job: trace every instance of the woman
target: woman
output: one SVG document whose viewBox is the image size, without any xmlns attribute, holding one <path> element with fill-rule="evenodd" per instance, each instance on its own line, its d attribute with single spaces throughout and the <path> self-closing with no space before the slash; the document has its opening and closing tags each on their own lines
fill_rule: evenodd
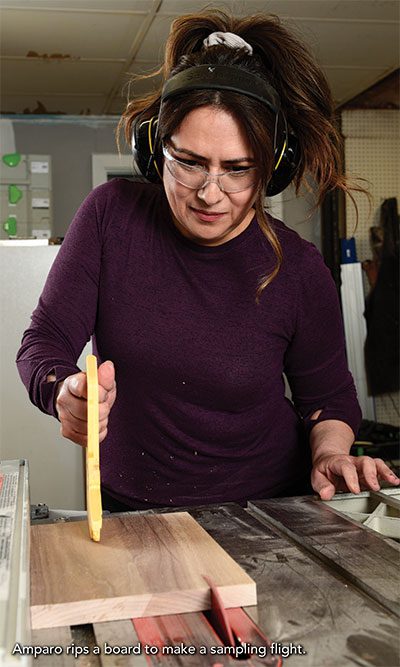
<svg viewBox="0 0 400 667">
<path fill-rule="evenodd" d="M 333 123 L 333 103 L 323 75 L 306 50 L 275 18 L 263 15 L 237 19 L 215 10 L 175 20 L 167 43 L 163 90 L 128 105 L 121 122 L 128 140 L 132 140 L 136 161 L 153 185 L 114 180 L 92 191 L 79 210 L 60 250 L 18 354 L 18 369 L 37 407 L 60 418 L 62 435 L 81 445 L 86 445 L 86 379 L 75 363 L 90 336 L 99 360 L 101 465 L 104 507 L 113 510 L 235 501 L 308 492 L 312 488 L 327 500 L 339 489 L 379 488 L 379 479 L 400 483 L 381 460 L 348 455 L 361 418 L 354 387 L 346 362 L 340 312 L 335 287 L 317 250 L 263 210 L 264 197 L 280 191 L 293 179 L 298 189 L 307 171 L 316 179 L 320 199 L 333 187 L 349 190 L 340 168 L 338 136 Z M 283 372 L 291 385 L 293 403 L 285 398 Z"/>
</svg>

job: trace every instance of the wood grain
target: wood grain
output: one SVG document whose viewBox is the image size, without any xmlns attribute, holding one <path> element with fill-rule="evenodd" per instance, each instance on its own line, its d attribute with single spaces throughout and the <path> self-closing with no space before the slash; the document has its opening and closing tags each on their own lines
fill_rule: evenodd
<svg viewBox="0 0 400 667">
<path fill-rule="evenodd" d="M 70 627 L 59 627 L 52 629 L 47 629 L 33 630 L 31 638 L 31 646 L 60 646 L 64 648 L 62 654 L 56 655 L 52 654 L 48 655 L 41 655 L 30 664 L 40 664 L 40 667 L 54 667 L 55 663 L 59 667 L 73 667 L 77 664 L 74 655 L 66 653 L 66 647 L 72 644 L 72 637 Z"/>
<path fill-rule="evenodd" d="M 360 524 L 352 522 L 321 501 L 308 497 L 295 499 L 269 499 L 249 503 L 249 510 L 267 525 L 275 527 L 292 541 L 302 547 L 329 567 L 331 571 L 339 574 L 395 615 L 400 617 L 400 606 L 399 553 L 395 542 L 392 546 L 379 535 Z"/>
<path fill-rule="evenodd" d="M 137 647 L 140 643 L 133 624 L 132 620 L 123 620 L 121 621 L 111 621 L 103 623 L 94 623 L 93 627 L 96 643 L 101 649 L 100 659 L 102 667 L 134 667 L 148 667 L 148 663 L 142 645 L 140 648 L 140 653 L 131 655 L 117 654 L 117 656 L 112 653 L 107 654 L 104 649 L 106 643 L 110 647 Z"/>
<path fill-rule="evenodd" d="M 87 388 L 87 436 L 86 459 L 86 497 L 89 532 L 91 539 L 97 542 L 100 541 L 100 537 L 102 524 L 102 507 L 100 486 L 101 482 L 100 473 L 99 448 L 99 392 L 98 383 L 97 360 L 94 355 L 86 355 L 86 362 Z"/>
<path fill-rule="evenodd" d="M 256 584 L 244 571 L 187 512 L 169 514 L 147 515 L 136 514 L 106 518 L 103 523 L 101 543 L 95 543 L 88 539 L 86 521 L 32 526 L 31 531 L 31 612 L 33 628 L 53 627 L 205 610 L 210 606 L 209 588 L 204 580 L 204 575 L 211 577 L 217 586 L 226 607 L 256 605 Z"/>
</svg>

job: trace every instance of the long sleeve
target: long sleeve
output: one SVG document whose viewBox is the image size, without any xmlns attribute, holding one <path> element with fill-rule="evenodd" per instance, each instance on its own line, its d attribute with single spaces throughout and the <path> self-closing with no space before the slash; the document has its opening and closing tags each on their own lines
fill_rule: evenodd
<svg viewBox="0 0 400 667">
<path fill-rule="evenodd" d="M 37 306 L 32 315 L 30 327 L 24 332 L 20 349 L 17 355 L 17 366 L 22 380 L 28 390 L 31 402 L 44 412 L 56 416 L 54 404 L 54 393 L 57 382 L 78 371 L 77 361 L 84 346 L 93 333 L 95 324 L 101 259 L 100 218 L 96 203 L 96 193 L 92 192 L 79 209 L 68 231 L 64 241 L 49 273 Z M 51 374 L 56 376 L 56 382 L 48 382 L 46 377 Z"/>
<path fill-rule="evenodd" d="M 114 179 L 89 195 L 72 223 L 52 269 L 18 355 L 18 367 L 35 406 L 53 415 L 54 383 L 45 382 L 50 373 L 60 380 L 78 370 L 76 364 L 82 349 L 91 336 L 99 361 L 114 361 L 119 393 L 110 415 L 108 435 L 101 449 L 102 485 L 114 497 L 134 507 L 153 502 L 161 506 L 233 501 L 274 496 L 303 484 L 309 465 L 303 425 L 315 410 L 322 409 L 324 419 L 339 419 L 349 424 L 356 432 L 359 413 L 353 382 L 347 368 L 340 311 L 334 285 L 318 251 L 282 223 L 274 221 L 282 244 L 284 260 L 280 273 L 256 302 L 256 291 L 260 277 L 274 262 L 273 253 L 255 218 L 245 231 L 221 246 L 203 247 L 181 235 L 173 223 L 163 190 L 155 186 Z M 285 398 L 281 372 L 285 371 L 291 384 L 295 407 Z"/>
<path fill-rule="evenodd" d="M 318 251 L 314 248 L 309 246 L 308 252 L 304 253 L 301 271 L 298 276 L 297 317 L 295 334 L 285 356 L 285 370 L 292 392 L 292 399 L 295 406 L 302 416 L 308 429 L 322 420 L 333 419 L 343 421 L 351 427 L 356 436 L 358 430 L 361 416 L 353 379 L 348 369 L 345 349 L 343 325 L 337 292 L 331 276 Z M 315 410 L 323 410 L 317 421 L 309 419 Z"/>
</svg>

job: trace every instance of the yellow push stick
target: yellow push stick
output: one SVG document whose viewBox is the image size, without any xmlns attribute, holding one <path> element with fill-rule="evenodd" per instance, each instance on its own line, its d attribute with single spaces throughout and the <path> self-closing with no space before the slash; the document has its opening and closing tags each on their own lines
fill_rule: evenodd
<svg viewBox="0 0 400 667">
<path fill-rule="evenodd" d="M 94 541 L 100 541 L 100 535 L 102 524 L 102 510 L 100 484 L 99 441 L 99 398 L 97 364 L 97 358 L 93 355 L 87 355 L 86 360 L 87 390 L 87 430 L 88 436 L 86 454 L 86 496 L 89 530 L 90 537 Z"/>
</svg>

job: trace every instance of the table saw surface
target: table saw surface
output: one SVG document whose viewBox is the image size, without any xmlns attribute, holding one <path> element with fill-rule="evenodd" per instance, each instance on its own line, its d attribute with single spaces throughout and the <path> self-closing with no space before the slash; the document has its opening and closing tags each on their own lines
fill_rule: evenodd
<svg viewBox="0 0 400 667">
<path fill-rule="evenodd" d="M 400 664 L 399 649 L 399 563 L 400 543 L 386 538 L 342 515 L 313 496 L 248 502 L 247 508 L 232 504 L 185 508 L 198 522 L 257 583 L 258 606 L 245 608 L 247 613 L 265 635 L 275 643 L 275 653 L 290 657 L 282 663 L 295 667 L 344 667 L 348 665 L 396 667 Z M 64 647 L 60 655 L 41 655 L 35 662 L 38 667 L 72 665 L 92 667 L 162 665 L 204 666 L 209 665 L 265 665 L 269 663 L 256 655 L 241 662 L 214 650 L 218 642 L 201 612 L 170 617 L 158 617 L 152 627 L 147 626 L 149 645 L 166 638 L 171 646 L 195 646 L 195 653 L 189 656 L 183 649 L 175 655 L 146 654 L 132 622 L 127 620 L 33 631 L 32 645 Z M 140 642 L 140 655 L 126 655 L 130 647 L 138 647 Z M 76 658 L 72 649 L 66 654 L 66 646 L 76 646 Z M 116 647 L 120 655 L 112 653 L 110 647 Z M 200 655 L 200 646 L 206 647 Z"/>
</svg>

